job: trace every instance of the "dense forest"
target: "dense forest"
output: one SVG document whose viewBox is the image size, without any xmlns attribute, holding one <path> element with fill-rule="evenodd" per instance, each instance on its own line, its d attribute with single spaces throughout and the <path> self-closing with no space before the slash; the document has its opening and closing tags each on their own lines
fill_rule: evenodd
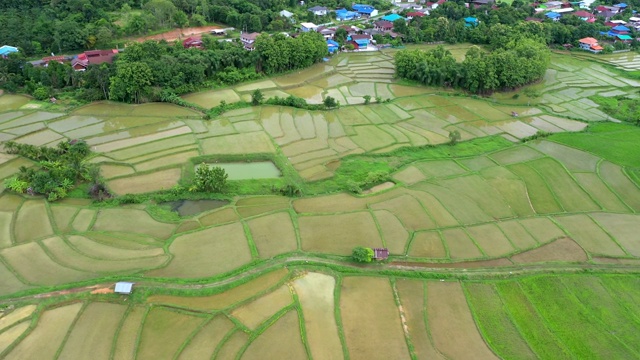
<svg viewBox="0 0 640 360">
<path fill-rule="evenodd" d="M 538 80 L 543 77 L 550 60 L 550 52 L 546 46 L 538 41 L 528 38 L 519 38 L 509 42 L 504 46 L 487 53 L 474 46 L 468 50 L 463 62 L 457 62 L 453 55 L 441 45 L 431 51 L 415 50 L 402 50 L 396 54 L 396 72 L 399 77 L 418 81 L 427 85 L 461 88 L 470 92 L 484 94 L 499 90 L 516 88 Z"/>
</svg>

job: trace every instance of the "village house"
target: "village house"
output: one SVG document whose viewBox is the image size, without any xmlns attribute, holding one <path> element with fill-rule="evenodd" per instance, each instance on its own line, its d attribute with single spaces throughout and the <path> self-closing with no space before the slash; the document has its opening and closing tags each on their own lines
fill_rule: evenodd
<svg viewBox="0 0 640 360">
<path fill-rule="evenodd" d="M 332 40 L 328 39 L 330 40 L 327 40 L 327 45 L 329 53 L 333 54 L 334 53 L 339 49 L 339 43 L 335 42 L 337 41 Z"/>
<path fill-rule="evenodd" d="M 293 13 L 286 10 L 283 10 L 279 12 L 279 14 L 280 16 L 288 19 L 291 23 L 295 23 L 294 15 Z"/>
<path fill-rule="evenodd" d="M 210 31 L 210 34 L 216 36 L 222 36 L 226 35 L 226 31 L 223 29 L 214 29 Z"/>
<path fill-rule="evenodd" d="M 336 20 L 341 21 L 347 21 L 355 19 L 360 17 L 360 14 L 356 12 L 346 10 L 345 8 L 336 10 Z"/>
<path fill-rule="evenodd" d="M 581 49 L 595 53 L 600 53 L 603 49 L 603 47 L 598 44 L 598 40 L 594 38 L 590 37 L 589 37 L 578 40 L 580 45 L 579 45 Z"/>
<path fill-rule="evenodd" d="M 302 32 L 306 32 L 315 31 L 317 30 L 318 26 L 313 23 L 307 22 L 304 22 L 300 23 L 300 28 Z"/>
<path fill-rule="evenodd" d="M 562 15 L 560 13 L 554 12 L 550 12 L 545 14 L 546 17 L 554 21 L 559 21 Z"/>
<path fill-rule="evenodd" d="M 316 30 L 318 33 L 322 34 L 325 39 L 333 39 L 335 34 L 336 30 L 335 28 L 328 28 L 323 26 L 319 26 Z"/>
<path fill-rule="evenodd" d="M 353 4 L 352 7 L 353 10 L 362 16 L 367 18 L 372 17 L 374 17 L 378 15 L 378 10 L 373 7 L 374 6 L 363 4 Z"/>
<path fill-rule="evenodd" d="M 347 35 L 354 35 L 358 33 L 359 29 L 353 26 L 343 25 L 338 27 L 344 29 L 347 33 Z"/>
<path fill-rule="evenodd" d="M 186 38 L 188 39 L 183 40 L 182 44 L 185 49 L 192 48 L 202 49 L 203 47 L 203 43 L 201 37 L 202 36 L 194 36 L 190 37 Z"/>
<path fill-rule="evenodd" d="M 371 35 L 367 34 L 359 34 L 355 35 L 352 35 L 347 38 L 347 40 L 355 42 L 358 46 L 358 48 L 366 48 L 369 44 L 372 38 Z"/>
<path fill-rule="evenodd" d="M 582 19 L 582 20 L 590 23 L 595 22 L 595 15 L 592 14 L 592 13 L 582 10 L 573 13 L 573 15 L 578 17 Z"/>
<path fill-rule="evenodd" d="M 261 34 L 256 32 L 251 32 L 253 33 L 242 33 L 240 37 L 240 39 L 243 44 L 245 49 L 250 51 L 254 50 L 254 43 L 258 36 L 262 35 Z"/>
<path fill-rule="evenodd" d="M 393 23 L 385 20 L 382 20 L 374 22 L 374 29 L 381 32 L 385 32 L 392 31 L 393 29 Z"/>
<path fill-rule="evenodd" d="M 122 294 L 127 295 L 132 293 L 134 283 L 128 282 L 117 282 L 115 285 L 114 292 L 117 294 Z"/>
<path fill-rule="evenodd" d="M 111 50 L 96 50 L 86 51 L 73 59 L 72 64 L 72 68 L 76 71 L 85 71 L 89 65 L 98 65 L 103 63 L 107 63 L 112 64 L 114 56 L 118 54 L 118 49 L 113 49 Z"/>
<path fill-rule="evenodd" d="M 411 20 L 417 17 L 423 17 L 427 15 L 426 13 L 416 11 L 414 12 L 408 12 L 406 15 L 407 19 L 410 20 Z"/>
<path fill-rule="evenodd" d="M 464 17 L 465 27 L 476 27 L 479 23 L 478 19 L 474 17 L 466 17 L 465 19 Z"/>
<path fill-rule="evenodd" d="M 328 9 L 325 7 L 319 6 L 315 6 L 313 7 L 308 9 L 308 11 L 312 12 L 314 15 L 319 16 L 323 16 L 327 15 Z"/>
<path fill-rule="evenodd" d="M 400 19 L 405 20 L 406 20 L 405 18 L 397 14 L 389 14 L 384 16 L 380 19 L 394 23 L 393 22 Z"/>
</svg>

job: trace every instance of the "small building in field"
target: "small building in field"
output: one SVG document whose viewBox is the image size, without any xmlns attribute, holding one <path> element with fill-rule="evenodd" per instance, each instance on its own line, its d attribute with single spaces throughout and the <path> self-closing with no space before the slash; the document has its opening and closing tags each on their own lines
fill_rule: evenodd
<svg viewBox="0 0 640 360">
<path fill-rule="evenodd" d="M 600 53 L 603 49 L 603 47 L 598 44 L 598 40 L 596 39 L 591 37 L 587 37 L 579 40 L 580 47 L 581 49 L 595 53 Z"/>
<path fill-rule="evenodd" d="M 384 260 L 388 259 L 389 254 L 389 250 L 386 248 L 373 248 L 373 250 L 374 254 L 372 259 L 375 260 Z"/>
<path fill-rule="evenodd" d="M 132 293 L 132 291 L 134 283 L 130 282 L 116 282 L 114 292 L 118 294 L 125 294 L 127 295 Z"/>
</svg>

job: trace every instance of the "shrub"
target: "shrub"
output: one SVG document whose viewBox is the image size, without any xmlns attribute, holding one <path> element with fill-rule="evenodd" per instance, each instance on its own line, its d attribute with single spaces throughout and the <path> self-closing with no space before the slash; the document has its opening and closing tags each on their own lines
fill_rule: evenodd
<svg viewBox="0 0 640 360">
<path fill-rule="evenodd" d="M 454 145 L 461 139 L 461 135 L 459 131 L 458 130 L 454 130 L 449 132 L 449 138 L 450 142 L 449 143 L 450 145 Z"/>
<path fill-rule="evenodd" d="M 264 99 L 264 96 L 260 89 L 257 89 L 252 93 L 251 98 L 252 105 L 256 106 L 261 104 Z"/>
<path fill-rule="evenodd" d="M 366 95 L 362 97 L 364 98 L 364 104 L 366 105 L 370 104 L 371 98 L 371 96 L 370 95 Z"/>
<path fill-rule="evenodd" d="M 39 87 L 35 89 L 32 95 L 38 100 L 45 100 L 49 98 L 49 91 L 47 88 L 43 87 Z"/>
<path fill-rule="evenodd" d="M 374 254 L 373 249 L 365 247 L 359 246 L 353 249 L 352 255 L 352 259 L 357 262 L 366 263 L 368 263 L 372 261 Z"/>
<path fill-rule="evenodd" d="M 210 166 L 203 162 L 197 169 L 196 172 L 192 191 L 211 192 L 221 192 L 225 187 L 228 175 L 221 167 Z"/>
</svg>

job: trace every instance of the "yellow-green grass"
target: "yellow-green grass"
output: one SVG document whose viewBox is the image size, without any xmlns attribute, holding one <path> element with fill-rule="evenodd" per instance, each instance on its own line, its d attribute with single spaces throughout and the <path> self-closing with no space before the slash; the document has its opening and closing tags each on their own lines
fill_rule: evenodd
<svg viewBox="0 0 640 360">
<path fill-rule="evenodd" d="M 370 125 L 355 126 L 356 135 L 351 137 L 351 140 L 366 151 L 371 151 L 389 146 L 395 143 L 395 139 L 389 134 L 380 129 L 376 126 Z"/>
<path fill-rule="evenodd" d="M 9 212 L 0 212 L 0 247 L 7 247 L 12 245 L 12 237 L 13 239 L 11 228 L 12 230 L 12 224 L 13 214 Z"/>
<path fill-rule="evenodd" d="M 225 342 L 219 345 L 218 349 L 216 349 L 216 359 L 235 359 L 238 353 L 244 346 L 247 343 L 249 336 L 248 334 L 240 330 L 236 330 Z"/>
<path fill-rule="evenodd" d="M 588 311 L 577 297 L 573 296 L 569 289 L 555 277 L 539 277 L 522 280 L 521 285 L 530 301 L 544 319 L 548 327 L 576 358 L 600 358 L 615 359 L 634 358 L 638 355 L 620 341 L 620 335 L 613 334 L 610 327 L 598 320 L 592 311 Z M 607 310 L 613 312 L 615 308 Z M 619 323 L 615 328 L 619 329 Z M 598 309 L 601 305 L 596 305 Z"/>
<path fill-rule="evenodd" d="M 147 213 L 141 210 L 121 208 L 115 209 L 105 209 L 100 211 L 94 224 L 91 230 L 98 231 L 129 232 L 148 235 L 160 239 L 167 239 L 172 233 L 177 225 L 171 224 L 161 223 L 155 220 Z"/>
<path fill-rule="evenodd" d="M 298 221 L 302 247 L 304 251 L 345 255 L 349 255 L 355 246 L 382 247 L 382 242 L 370 212 L 357 212 L 337 215 L 311 216 L 304 216 L 298 217 Z"/>
<path fill-rule="evenodd" d="M 68 330 L 82 307 L 83 303 L 78 303 L 45 311 L 38 319 L 38 323 L 34 330 L 4 357 L 6 359 L 48 359 L 55 358 L 55 355 L 62 342 L 65 338 Z"/>
<path fill-rule="evenodd" d="M 458 163 L 453 160 L 435 160 L 431 161 L 418 162 L 413 165 L 420 170 L 427 178 L 437 178 L 446 177 L 463 174 L 467 172 L 466 169 L 462 168 Z"/>
<path fill-rule="evenodd" d="M 604 161 L 600 163 L 599 175 L 611 188 L 614 191 L 619 195 L 622 200 L 636 212 L 640 211 L 640 190 L 636 184 L 629 179 L 620 167 L 607 161 Z"/>
<path fill-rule="evenodd" d="M 54 205 L 50 207 L 55 226 L 58 230 L 62 232 L 68 232 L 70 229 L 70 223 L 73 218 L 78 211 L 78 208 L 73 206 L 62 206 Z"/>
<path fill-rule="evenodd" d="M 462 288 L 458 282 L 427 282 L 427 322 L 435 347 L 448 358 L 461 359 L 475 358 L 480 359 L 493 359 L 497 358 L 487 346 L 477 329 Z"/>
<path fill-rule="evenodd" d="M 450 258 L 454 260 L 463 259 L 481 258 L 484 255 L 482 253 L 469 236 L 462 228 L 456 228 L 452 229 L 447 229 L 442 232 L 442 237 L 447 248 L 448 249 Z"/>
<path fill-rule="evenodd" d="M 607 289 L 611 295 L 615 297 L 618 301 L 628 309 L 629 313 L 637 314 L 640 309 L 640 294 L 638 291 L 640 283 L 639 279 L 637 277 L 629 276 L 607 276 L 600 279 L 602 283 Z"/>
<path fill-rule="evenodd" d="M 404 254 L 406 245 L 410 234 L 397 217 L 392 213 L 386 210 L 378 210 L 373 212 L 380 229 L 384 242 L 385 246 L 389 249 L 392 254 Z"/>
<path fill-rule="evenodd" d="M 80 232 L 84 232 L 88 230 L 93 221 L 97 211 L 86 209 L 81 209 L 78 214 L 74 218 L 72 226 L 74 230 Z"/>
<path fill-rule="evenodd" d="M 303 316 L 305 323 L 306 337 L 308 342 L 312 357 L 319 359 L 336 359 L 342 357 L 342 346 L 338 335 L 338 331 L 334 315 L 334 305 L 335 279 L 331 276 L 318 273 L 308 273 L 303 277 L 296 279 L 293 283 L 296 292 L 302 309 Z"/>
<path fill-rule="evenodd" d="M 143 250 L 162 247 L 163 243 L 154 239 L 147 235 L 137 234 L 129 232 L 129 233 L 122 232 L 118 233 L 100 232 L 87 232 L 82 235 L 101 244 L 118 248 L 133 250 Z"/>
<path fill-rule="evenodd" d="M 215 317 L 204 326 L 191 340 L 179 355 L 178 359 L 186 360 L 199 359 L 211 359 L 217 346 L 227 333 L 233 329 L 234 325 L 229 319 L 221 315 Z"/>
<path fill-rule="evenodd" d="M 403 312 L 403 319 L 406 323 L 413 348 L 413 352 L 418 359 L 443 359 L 434 347 L 429 335 L 425 320 L 426 316 L 425 291 L 423 282 L 414 280 L 403 279 L 399 279 L 395 282 Z"/>
<path fill-rule="evenodd" d="M 248 282 L 215 295 L 205 296 L 184 296 L 162 295 L 153 295 L 146 299 L 148 303 L 157 304 L 164 304 L 192 309 L 203 310 L 214 310 L 225 309 L 239 302 L 243 301 L 259 294 L 269 289 L 279 283 L 290 273 L 285 269 L 279 269 L 253 279 Z"/>
<path fill-rule="evenodd" d="M 170 169 L 161 170 L 149 173 L 130 176 L 109 180 L 107 181 L 107 185 L 112 192 L 122 195 L 127 194 L 138 194 L 164 190 L 168 190 L 177 184 L 181 176 L 181 168 L 168 168 Z"/>
<path fill-rule="evenodd" d="M 123 260 L 153 257 L 164 255 L 163 249 L 159 248 L 141 249 L 137 250 L 120 248 L 103 244 L 89 239 L 83 236 L 72 235 L 67 237 L 67 241 L 79 252 L 90 257 L 109 260 Z"/>
<path fill-rule="evenodd" d="M 538 142 L 533 142 L 528 145 L 539 151 L 557 160 L 566 167 L 569 171 L 582 172 L 595 172 L 600 159 L 592 154 L 550 141 L 542 141 Z"/>
<path fill-rule="evenodd" d="M 591 318 L 592 322 L 602 329 L 615 329 L 615 337 L 635 354 L 640 353 L 640 343 L 638 343 L 636 334 L 640 331 L 640 323 L 635 319 L 629 316 L 630 313 L 626 303 L 620 301 L 615 293 L 611 293 L 604 284 L 607 282 L 608 277 L 584 276 L 566 276 L 561 278 L 562 282 L 578 300 L 585 309 L 606 309 L 606 311 L 590 311 Z M 629 277 L 625 277 L 620 280 L 625 281 Z"/>
<path fill-rule="evenodd" d="M 17 243 L 31 241 L 52 235 L 53 231 L 47 211 L 45 203 L 43 200 L 32 200 L 24 202 L 16 217 L 14 230 Z"/>
<path fill-rule="evenodd" d="M 555 219 L 571 238 L 580 244 L 587 252 L 607 256 L 624 256 L 625 253 L 603 230 L 586 215 L 573 215 L 557 217 Z"/>
<path fill-rule="evenodd" d="M 305 347 L 302 341 L 298 316 L 297 311 L 293 310 L 288 312 L 270 326 L 254 340 L 249 345 L 241 359 L 253 359 L 257 360 L 266 359 L 303 359 L 308 358 Z"/>
<path fill-rule="evenodd" d="M 21 196 L 5 193 L 0 196 L 0 211 L 15 212 L 18 208 L 24 201 L 24 198 Z"/>
<path fill-rule="evenodd" d="M 518 146 L 500 151 L 489 155 L 492 159 L 502 165 L 509 165 L 533 160 L 538 159 L 543 157 L 545 155 L 529 147 L 525 146 Z"/>
<path fill-rule="evenodd" d="M 549 188 L 543 177 L 533 169 L 534 168 L 526 164 L 521 163 L 508 166 L 508 169 L 516 174 L 525 182 L 529 199 L 536 212 L 541 214 L 562 212 L 563 209 Z"/>
<path fill-rule="evenodd" d="M 459 223 L 447 209 L 432 195 L 426 192 L 422 191 L 406 190 L 407 193 L 411 195 L 417 199 L 421 202 L 423 206 L 434 220 L 438 227 L 446 227 L 459 225 Z"/>
<path fill-rule="evenodd" d="M 162 307 L 154 307 L 149 312 L 145 319 L 138 346 L 136 357 L 140 359 L 156 359 L 169 357 L 173 358 L 183 343 L 204 320 L 203 318 L 173 311 L 167 309 Z"/>
<path fill-rule="evenodd" d="M 504 308 L 511 320 L 531 349 L 539 358 L 546 359 L 567 359 L 571 358 L 570 353 L 566 350 L 565 346 L 547 326 L 544 319 L 533 304 L 529 301 L 518 282 L 514 281 L 497 282 L 496 286 L 498 293 L 504 304 Z"/>
<path fill-rule="evenodd" d="M 169 248 L 169 252 L 175 256 L 165 268 L 152 271 L 148 274 L 154 276 L 188 278 L 209 277 L 233 270 L 251 261 L 251 254 L 243 227 L 240 223 L 233 223 L 181 235 L 174 239 Z"/>
<path fill-rule="evenodd" d="M 399 311 L 395 303 L 391 286 L 388 279 L 371 277 L 345 277 L 342 284 L 340 299 L 340 306 L 345 339 L 350 356 L 354 358 L 371 359 L 409 358 L 409 353 L 403 332 Z"/>
<path fill-rule="evenodd" d="M 522 217 L 534 215 L 535 212 L 530 203 L 525 183 L 517 176 L 504 167 L 494 166 L 480 170 L 480 174 L 489 185 L 499 193 L 511 209 L 515 215 Z"/>
<path fill-rule="evenodd" d="M 251 231 L 253 241 L 257 247 L 259 255 L 263 258 L 269 258 L 281 254 L 297 250 L 297 239 L 290 215 L 286 212 L 283 212 L 261 217 L 248 221 L 248 225 Z"/>
<path fill-rule="evenodd" d="M 442 240 L 438 232 L 416 232 L 413 236 L 408 254 L 408 256 L 426 258 L 445 258 L 448 256 Z"/>
<path fill-rule="evenodd" d="M 371 207 L 376 210 L 387 210 L 396 216 L 402 223 L 407 230 L 411 231 L 431 229 L 435 228 L 436 226 L 435 222 L 429 216 L 426 211 L 422 206 L 420 202 L 413 197 L 408 195 L 403 195 L 399 197 L 372 204 Z"/>
<path fill-rule="evenodd" d="M 127 314 L 118 332 L 118 335 L 113 350 L 113 360 L 127 360 L 135 358 L 136 347 L 140 330 L 143 324 L 142 323 L 146 310 L 146 308 L 141 306 L 133 306 Z"/>
<path fill-rule="evenodd" d="M 415 185 L 416 189 L 424 191 L 432 195 L 442 204 L 447 207 L 446 208 L 457 221 L 462 224 L 470 224 L 487 222 L 493 220 L 486 212 L 470 199 L 447 188 L 433 184 L 427 183 L 423 183 Z"/>
<path fill-rule="evenodd" d="M 0 331 L 1 331 L 14 324 L 23 320 L 31 315 L 36 309 L 36 305 L 26 305 L 10 311 L 7 315 L 7 313 L 2 314 L 2 317 L 0 317 Z"/>
<path fill-rule="evenodd" d="M 3 280 L 0 283 L 0 295 L 6 295 L 10 294 L 30 288 L 31 286 L 28 285 L 19 280 L 13 272 L 3 264 L 0 264 L 0 276 Z"/>
<path fill-rule="evenodd" d="M 517 248 L 521 250 L 529 249 L 534 247 L 538 244 L 535 238 L 516 220 L 500 221 L 497 224 L 506 237 L 511 240 L 512 244 Z"/>
<path fill-rule="evenodd" d="M 241 154 L 264 153 L 271 153 L 275 152 L 273 144 L 268 136 L 263 132 L 252 132 L 254 133 L 239 134 L 222 136 L 204 139 L 200 141 L 203 153 L 206 154 Z"/>
<path fill-rule="evenodd" d="M 20 95 L 12 95 L 7 94 L 0 96 L 0 107 L 4 111 L 9 110 L 13 110 L 18 109 L 29 102 L 30 100 L 28 97 Z"/>
<path fill-rule="evenodd" d="M 23 278 L 30 283 L 41 285 L 54 285 L 70 283 L 86 279 L 92 277 L 92 273 L 83 272 L 65 267 L 53 261 L 39 244 L 35 243 L 30 243 L 13 247 L 2 250 L 0 254 L 13 269 Z"/>
<path fill-rule="evenodd" d="M 544 158 L 528 163 L 542 176 L 566 211 L 570 212 L 594 210 L 600 210 L 600 208 L 589 196 L 585 191 L 581 189 L 575 181 L 559 163 L 550 158 Z"/>
<path fill-rule="evenodd" d="M 593 173 L 573 173 L 573 176 L 581 187 L 605 210 L 616 212 L 629 212 L 630 208 L 619 198 L 617 194 L 612 191 L 595 172 Z"/>
<path fill-rule="evenodd" d="M 92 302 L 83 311 L 75 323 L 64 345 L 60 354 L 59 359 L 68 359 L 70 360 L 79 359 L 90 354 L 93 359 L 109 359 L 114 337 L 126 310 L 126 306 L 122 305 L 98 302 Z"/>
<path fill-rule="evenodd" d="M 196 104 L 205 108 L 211 108 L 220 105 L 221 101 L 224 101 L 229 104 L 240 100 L 240 98 L 236 92 L 231 89 L 224 89 L 222 90 L 206 91 L 204 92 L 194 93 L 182 96 L 185 101 Z"/>
<path fill-rule="evenodd" d="M 396 180 L 408 185 L 412 185 L 416 183 L 420 182 L 426 179 L 426 177 L 416 166 L 410 166 L 394 174 L 393 177 Z"/>
<path fill-rule="evenodd" d="M 523 219 L 519 220 L 520 224 L 540 243 L 546 243 L 561 237 L 566 236 L 564 232 L 548 218 L 544 217 L 539 217 L 535 218 L 531 218 Z"/>
<path fill-rule="evenodd" d="M 501 358 L 510 359 L 537 359 L 536 355 L 531 349 L 511 320 L 510 315 L 505 309 L 499 294 L 493 285 L 489 283 L 468 283 L 464 285 L 468 295 L 469 304 L 475 316 L 478 326 L 488 344 Z"/>
<path fill-rule="evenodd" d="M 249 303 L 235 309 L 230 314 L 237 319 L 250 329 L 255 329 L 266 320 L 285 307 L 291 304 L 293 300 L 288 286 L 284 285 L 274 291 L 259 298 Z"/>
<path fill-rule="evenodd" d="M 102 272 L 106 273 L 113 272 L 125 272 L 138 271 L 144 269 L 151 269 L 160 267 L 170 258 L 165 255 L 144 258 L 132 259 L 104 260 L 87 256 L 77 251 L 62 239 L 58 237 L 52 237 L 41 241 L 48 252 L 54 259 L 57 262 L 69 268 L 90 272 Z"/>
<path fill-rule="evenodd" d="M 22 322 L 1 333 L 0 334 L 0 354 L 3 352 L 12 344 L 29 328 L 30 324 L 29 322 Z"/>
<path fill-rule="evenodd" d="M 504 256 L 515 251 L 515 249 L 508 239 L 497 225 L 493 224 L 485 224 L 481 225 L 469 227 L 466 230 L 488 257 L 499 257 Z"/>
<path fill-rule="evenodd" d="M 268 204 L 260 206 L 251 206 L 237 207 L 237 211 L 240 216 L 244 218 L 255 216 L 261 214 L 272 212 L 280 210 L 286 210 L 290 208 L 290 204 L 283 202 L 279 202 L 281 203 L 276 203 Z"/>
<path fill-rule="evenodd" d="M 441 180 L 436 183 L 448 188 L 453 192 L 461 196 L 464 196 L 474 202 L 492 218 L 497 219 L 512 217 L 513 215 L 508 203 L 502 197 L 499 192 L 479 175 L 472 174 L 465 176 Z"/>
<path fill-rule="evenodd" d="M 591 215 L 593 219 L 597 221 L 629 254 L 638 257 L 640 256 L 640 244 L 638 241 L 638 235 L 640 232 L 640 224 L 638 215 L 617 214 L 597 213 Z"/>
<path fill-rule="evenodd" d="M 222 224 L 230 222 L 234 222 L 238 220 L 239 216 L 233 208 L 224 208 L 226 209 L 221 209 L 204 215 L 199 218 L 200 223 L 204 226 L 208 226 Z"/>
</svg>

